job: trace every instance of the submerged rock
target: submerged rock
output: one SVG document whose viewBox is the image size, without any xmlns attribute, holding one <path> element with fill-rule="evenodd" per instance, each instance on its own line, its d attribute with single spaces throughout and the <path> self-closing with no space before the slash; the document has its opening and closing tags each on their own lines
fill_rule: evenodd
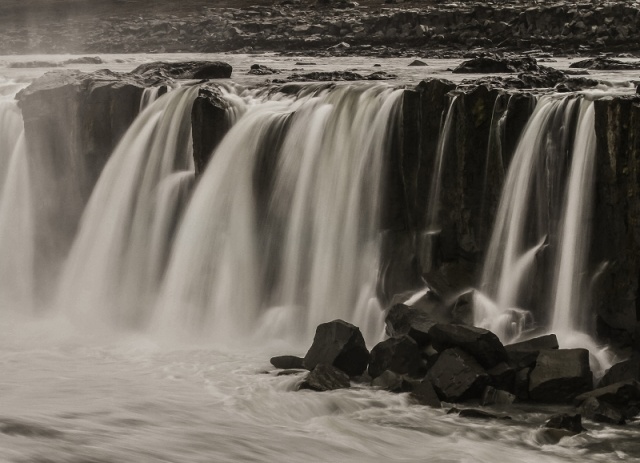
<svg viewBox="0 0 640 463">
<path fill-rule="evenodd" d="M 640 404 L 640 382 L 633 380 L 625 380 L 578 395 L 575 399 L 574 403 L 579 404 L 591 398 L 595 398 L 602 402 L 621 407 L 628 407 Z"/>
<path fill-rule="evenodd" d="M 484 391 L 481 397 L 480 401 L 481 405 L 485 406 L 492 405 L 509 405 L 513 403 L 516 399 L 515 395 L 509 392 L 504 390 L 500 390 L 490 386 L 487 386 Z"/>
<path fill-rule="evenodd" d="M 407 66 L 429 66 L 424 61 L 418 60 L 414 60 Z"/>
<path fill-rule="evenodd" d="M 284 369 L 299 369 L 303 368 L 303 359 L 300 357 L 288 355 L 278 356 L 270 358 L 270 362 L 275 368 Z"/>
<path fill-rule="evenodd" d="M 570 349 L 554 350 L 547 349 L 541 350 L 536 360 L 536 364 L 531 372 L 529 382 L 529 395 L 532 400 L 549 403 L 564 403 L 569 402 L 577 396 L 592 389 L 592 375 L 589 365 L 589 352 L 585 349 Z"/>
<path fill-rule="evenodd" d="M 248 72 L 248 74 L 257 75 L 266 75 L 277 74 L 281 72 L 277 70 L 269 67 L 265 65 L 257 64 L 253 64 Z"/>
<path fill-rule="evenodd" d="M 613 406 L 594 397 L 590 397 L 582 403 L 578 409 L 580 413 L 590 420 L 611 424 L 625 424 L 625 419 L 623 414 L 618 408 Z"/>
<path fill-rule="evenodd" d="M 585 431 L 585 429 L 582 425 L 582 418 L 580 414 L 568 415 L 570 414 L 558 414 L 550 417 L 550 418 L 545 425 L 546 428 L 561 429 L 569 431 L 574 435 Z"/>
<path fill-rule="evenodd" d="M 427 379 L 426 379 L 414 385 L 410 395 L 411 400 L 419 404 L 429 406 L 435 408 L 441 408 L 441 403 L 439 398 L 431 382 Z"/>
<path fill-rule="evenodd" d="M 433 347 L 440 352 L 452 347 L 459 347 L 471 355 L 485 368 L 491 368 L 502 362 L 506 362 L 508 358 L 504 347 L 496 335 L 490 331 L 480 328 L 470 326 L 451 324 L 436 324 L 429 330 L 429 334 Z"/>
<path fill-rule="evenodd" d="M 371 385 L 374 387 L 386 390 L 392 392 L 403 392 L 404 380 L 402 376 L 390 370 L 385 370 L 384 372 L 375 378 L 371 381 Z"/>
<path fill-rule="evenodd" d="M 441 400 L 452 402 L 456 402 L 479 397 L 489 380 L 488 375 L 478 362 L 470 354 L 459 348 L 452 348 L 446 350 L 440 354 L 437 361 L 429 371 L 427 377 L 431 382 Z"/>
<path fill-rule="evenodd" d="M 423 377 L 426 373 L 426 367 L 422 358 L 420 350 L 418 346 L 414 340 L 408 336 L 403 336 L 390 338 L 377 344 L 372 350 L 368 371 L 371 377 L 375 378 L 381 375 L 386 369 L 402 375 L 406 374 L 413 377 Z"/>
<path fill-rule="evenodd" d="M 350 388 L 350 381 L 348 376 L 342 371 L 328 364 L 320 363 L 310 372 L 303 383 L 301 384 L 300 389 L 309 389 L 322 392 L 323 391 L 327 391 L 346 388 Z"/>
<path fill-rule="evenodd" d="M 332 365 L 350 376 L 359 376 L 366 370 L 369 359 L 369 352 L 366 347 L 364 339 L 358 327 L 341 320 L 335 320 L 330 322 L 322 324 L 317 327 L 312 345 L 304 358 L 304 367 L 312 371 L 320 362 Z"/>
<path fill-rule="evenodd" d="M 466 418 L 488 420 L 510 420 L 513 419 L 509 416 L 503 415 L 499 415 L 488 412 L 478 409 L 463 409 L 459 410 L 455 408 L 453 408 L 448 411 L 448 414 L 452 414 L 457 413 L 461 417 Z"/>
</svg>

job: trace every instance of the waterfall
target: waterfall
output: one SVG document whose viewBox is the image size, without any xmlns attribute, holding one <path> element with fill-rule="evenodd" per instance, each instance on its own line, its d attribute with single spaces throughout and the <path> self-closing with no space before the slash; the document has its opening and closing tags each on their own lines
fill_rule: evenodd
<svg viewBox="0 0 640 463">
<path fill-rule="evenodd" d="M 575 144 L 572 155 L 572 162 L 564 207 L 563 218 L 560 228 L 560 249 L 556 261 L 557 272 L 555 281 L 551 331 L 566 334 L 576 331 L 586 332 L 590 328 L 587 316 L 589 312 L 587 288 L 585 279 L 590 230 L 589 221 L 592 208 L 596 138 L 594 129 L 595 115 L 593 102 L 584 100 L 581 105 Z"/>
<path fill-rule="evenodd" d="M 202 177 L 179 229 L 159 298 L 155 323 L 157 329 L 207 334 L 231 339 L 235 333 L 250 332 L 256 329 L 269 336 L 295 335 L 309 337 L 318 323 L 339 317 L 365 326 L 370 325 L 372 307 L 377 324 L 381 311 L 373 303 L 379 251 L 378 229 L 378 210 L 382 163 L 387 151 L 389 121 L 397 112 L 402 91 L 378 86 L 344 86 L 329 90 L 302 91 L 296 96 L 253 100 L 217 149 Z"/>
<path fill-rule="evenodd" d="M 166 261 L 167 243 L 158 243 L 159 237 L 168 235 L 175 226 L 171 219 L 163 217 L 166 208 L 175 208 L 177 203 L 184 203 L 184 188 L 174 175 L 181 172 L 194 172 L 191 145 L 191 106 L 197 94 L 197 87 L 185 87 L 170 92 L 149 105 L 138 117 L 115 149 L 97 183 L 82 217 L 79 230 L 64 267 L 58 291 L 57 307 L 75 319 L 88 322 L 113 323 L 128 326 L 140 326 L 146 321 L 148 308 L 153 303 L 154 285 L 162 273 L 161 265 Z"/>
<path fill-rule="evenodd" d="M 574 130 L 575 120 L 584 106 L 590 104 L 583 99 L 551 95 L 541 97 L 520 139 L 508 171 L 483 269 L 481 289 L 486 293 L 476 304 L 475 323 L 492 330 L 506 342 L 517 338 L 530 319 L 532 310 L 540 312 L 543 307 L 553 307 L 553 301 L 545 300 L 544 295 L 536 294 L 536 280 L 543 278 L 542 287 L 553 287 L 554 280 L 544 280 L 545 271 L 543 255 L 564 252 L 565 243 L 559 242 L 559 224 L 562 216 L 567 223 L 570 210 L 560 211 L 557 205 L 563 203 L 563 192 L 566 188 L 564 180 L 566 167 L 570 161 L 574 164 L 592 148 L 584 145 L 583 138 L 591 139 L 586 135 L 588 120 L 581 116 L 581 130 Z M 543 318 L 544 314 L 537 313 L 539 318 Z M 590 121 L 593 133 L 593 117 Z M 572 233 L 565 225 L 566 233 Z M 567 236 L 565 242 L 573 239 Z"/>
<path fill-rule="evenodd" d="M 22 118 L 14 98 L 21 86 L 2 82 L 0 86 L 0 310 L 29 311 L 33 309 L 33 276 L 34 236 L 33 213 L 28 160 Z"/>
</svg>

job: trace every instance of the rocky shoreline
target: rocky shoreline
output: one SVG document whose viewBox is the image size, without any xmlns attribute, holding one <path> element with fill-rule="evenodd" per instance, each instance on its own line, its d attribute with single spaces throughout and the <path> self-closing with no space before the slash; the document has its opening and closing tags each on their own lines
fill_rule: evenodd
<svg viewBox="0 0 640 463">
<path fill-rule="evenodd" d="M 623 425 L 630 421 L 636 421 L 640 411 L 640 364 L 635 357 L 614 365 L 596 383 L 589 365 L 589 351 L 585 349 L 559 349 L 556 335 L 548 334 L 505 346 L 491 331 L 453 321 L 452 307 L 444 311 L 436 304 L 429 309 L 397 304 L 388 310 L 385 322 L 387 338 L 368 351 L 359 328 L 342 320 L 336 320 L 319 325 L 312 344 L 304 358 L 288 355 L 270 358 L 276 375 L 300 375 L 296 389 L 322 392 L 353 387 L 369 387 L 396 393 L 409 393 L 410 403 L 437 408 L 449 407 L 448 413 L 457 413 L 462 418 L 511 420 L 505 413 L 515 404 L 552 404 L 559 408 L 558 413 L 550 417 L 546 424 L 548 438 L 556 441 L 563 437 L 583 432 L 582 418 L 611 425 Z M 459 403 L 471 408 L 458 409 Z"/>
<path fill-rule="evenodd" d="M 363 5 L 347 0 L 318 2 L 294 0 L 286 0 L 278 5 L 254 5 L 247 8 L 226 8 L 204 7 L 195 12 L 176 14 L 147 11 L 139 15 L 119 14 L 116 7 L 111 15 L 83 16 L 29 21 L 27 28 L 24 21 L 0 20 L 0 54 L 59 53 L 111 53 L 232 52 L 247 53 L 278 52 L 291 55 L 348 56 L 352 55 L 386 57 L 398 56 L 459 57 L 476 50 L 528 52 L 532 56 L 576 55 L 600 52 L 640 53 L 640 3 L 598 2 L 549 3 L 517 2 L 431 3 L 419 6 L 388 0 L 384 3 Z"/>
</svg>

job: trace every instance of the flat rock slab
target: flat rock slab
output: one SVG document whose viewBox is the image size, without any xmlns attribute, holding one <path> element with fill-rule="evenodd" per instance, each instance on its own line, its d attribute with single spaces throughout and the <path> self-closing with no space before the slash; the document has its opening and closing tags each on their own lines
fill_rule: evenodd
<svg viewBox="0 0 640 463">
<path fill-rule="evenodd" d="M 300 357 L 288 355 L 278 356 L 270 358 L 270 362 L 275 368 L 284 369 L 299 369 L 303 368 L 303 359 Z"/>
<path fill-rule="evenodd" d="M 585 349 L 564 349 L 560 350 L 550 349 L 545 349 L 540 351 L 536 361 L 536 365 L 531 372 L 529 382 L 529 395 L 532 400 L 549 403 L 564 403 L 569 402 L 577 396 L 592 389 L 592 373 L 589 367 L 589 352 Z"/>
</svg>

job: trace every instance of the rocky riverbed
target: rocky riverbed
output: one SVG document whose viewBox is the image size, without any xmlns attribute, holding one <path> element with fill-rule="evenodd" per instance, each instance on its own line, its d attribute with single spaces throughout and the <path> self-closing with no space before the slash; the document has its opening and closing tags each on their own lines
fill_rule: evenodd
<svg viewBox="0 0 640 463">
<path fill-rule="evenodd" d="M 192 11 L 140 10 L 139 14 L 131 14 L 115 6 L 110 13 L 52 15 L 39 17 L 6 15 L 0 22 L 0 54 L 49 53 L 117 53 L 212 52 L 231 51 L 247 53 L 273 51 L 288 54 L 312 54 L 324 56 L 340 56 L 361 55 L 382 57 L 419 55 L 433 57 L 458 57 L 478 49 L 495 51 L 518 50 L 540 57 L 562 54 L 572 55 L 599 52 L 636 53 L 640 48 L 640 2 L 574 2 L 568 3 L 532 2 L 398 3 L 394 0 L 382 2 L 328 1 L 286 0 L 278 4 L 264 3 L 241 8 L 200 6 Z"/>
</svg>

